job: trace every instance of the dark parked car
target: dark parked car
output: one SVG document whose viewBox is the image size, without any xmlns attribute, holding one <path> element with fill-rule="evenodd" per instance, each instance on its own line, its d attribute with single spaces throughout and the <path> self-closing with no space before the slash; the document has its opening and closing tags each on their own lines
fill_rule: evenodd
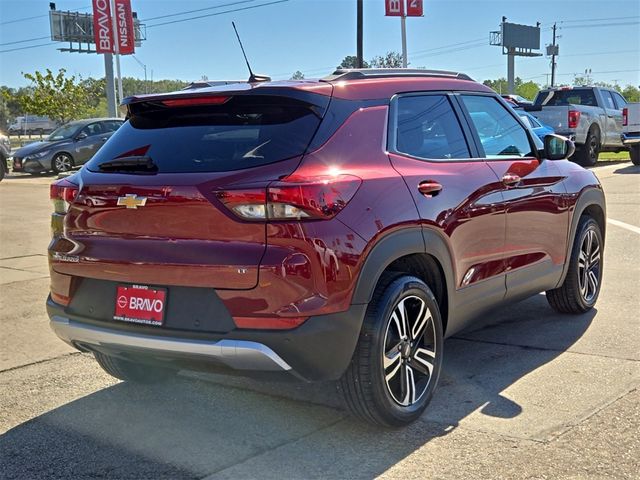
<svg viewBox="0 0 640 480">
<path fill-rule="evenodd" d="M 13 171 L 32 173 L 32 174 L 49 171 L 56 173 L 70 171 L 74 166 L 79 166 L 91 159 L 96 152 L 123 123 L 123 119 L 113 118 L 105 118 L 103 119 L 89 119 L 70 122 L 56 129 L 43 141 L 31 143 L 17 150 L 13 156 Z"/>
<path fill-rule="evenodd" d="M 9 137 L 0 132 L 0 182 L 8 171 L 8 165 L 7 161 L 10 155 L 10 142 Z"/>
<path fill-rule="evenodd" d="M 59 337 L 80 350 L 94 353 L 99 364 L 114 377 L 136 382 L 157 382 L 181 368 L 289 375 L 308 381 L 340 379 L 347 405 L 360 418 L 380 425 L 402 425 L 417 419 L 431 399 L 441 371 L 444 338 L 458 332 L 487 310 L 546 291 L 549 304 L 557 311 L 578 314 L 593 308 L 600 292 L 606 215 L 603 191 L 594 173 L 566 160 L 574 145 L 562 136 L 546 136 L 544 148 L 516 114 L 495 92 L 459 73 L 418 70 L 350 70 L 316 81 L 240 84 L 125 99 L 129 120 L 79 173 L 51 185 L 53 238 L 50 246 L 51 292 L 46 304 L 53 329 Z"/>
</svg>

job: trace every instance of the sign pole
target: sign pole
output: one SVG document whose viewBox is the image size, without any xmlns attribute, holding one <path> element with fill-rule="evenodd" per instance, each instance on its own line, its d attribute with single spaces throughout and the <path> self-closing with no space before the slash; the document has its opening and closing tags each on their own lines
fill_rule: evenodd
<svg viewBox="0 0 640 480">
<path fill-rule="evenodd" d="M 105 73 L 105 78 L 107 101 L 108 111 L 109 117 L 117 117 L 117 107 L 115 91 L 115 87 L 113 65 L 113 61 L 112 54 L 108 53 L 104 53 Z"/>
<path fill-rule="evenodd" d="M 402 43 L 402 56 L 403 68 L 407 68 L 407 55 L 406 32 L 406 17 L 403 12 L 401 16 L 401 21 Z"/>
<path fill-rule="evenodd" d="M 118 22 L 117 15 L 115 7 L 115 0 L 110 0 L 110 5 L 112 18 L 113 34 L 114 42 L 113 40 L 115 58 L 116 60 L 116 72 L 117 76 L 118 96 L 117 103 L 118 105 L 122 102 L 123 98 L 122 80 L 121 75 L 119 47 L 119 41 Z M 118 111 L 116 116 L 120 116 Z"/>
</svg>

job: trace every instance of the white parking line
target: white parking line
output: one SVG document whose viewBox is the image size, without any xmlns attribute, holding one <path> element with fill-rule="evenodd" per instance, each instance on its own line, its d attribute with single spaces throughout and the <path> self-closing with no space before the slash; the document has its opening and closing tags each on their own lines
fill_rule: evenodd
<svg viewBox="0 0 640 480">
<path fill-rule="evenodd" d="M 608 218 L 607 221 L 609 224 L 626 229 L 633 232 L 637 234 L 640 234 L 640 227 L 638 227 L 613 219 Z"/>
</svg>

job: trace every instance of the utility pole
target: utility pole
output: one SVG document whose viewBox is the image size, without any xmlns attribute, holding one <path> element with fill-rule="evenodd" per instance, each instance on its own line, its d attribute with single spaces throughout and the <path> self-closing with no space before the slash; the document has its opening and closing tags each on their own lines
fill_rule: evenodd
<svg viewBox="0 0 640 480">
<path fill-rule="evenodd" d="M 556 29 L 557 27 L 555 22 L 552 29 L 553 31 L 552 56 L 551 69 L 551 86 L 553 89 L 555 82 L 556 59 L 556 51 L 557 53 L 556 44 Z"/>
<path fill-rule="evenodd" d="M 357 68 L 363 68 L 364 64 L 363 57 L 363 0 L 356 0 L 357 4 L 357 59 L 356 63 Z"/>
</svg>

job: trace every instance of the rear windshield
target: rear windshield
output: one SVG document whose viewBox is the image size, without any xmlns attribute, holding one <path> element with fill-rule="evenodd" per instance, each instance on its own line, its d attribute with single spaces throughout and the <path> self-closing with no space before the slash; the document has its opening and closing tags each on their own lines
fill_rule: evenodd
<svg viewBox="0 0 640 480">
<path fill-rule="evenodd" d="M 303 154 L 311 140 L 321 120 L 319 110 L 301 101 L 284 97 L 237 96 L 222 105 L 185 107 L 166 107 L 158 103 L 138 108 L 131 117 L 98 152 L 87 165 L 88 170 L 100 171 L 100 164 L 130 156 L 135 152 L 144 152 L 144 156 L 150 158 L 159 173 L 214 172 L 237 170 L 268 164 Z"/>
<path fill-rule="evenodd" d="M 592 89 L 570 89 L 566 90 L 560 90 L 542 91 L 538 93 L 534 103 L 537 106 L 541 105 L 548 106 L 584 105 L 589 106 L 597 106 L 597 103 L 595 95 Z"/>
</svg>

